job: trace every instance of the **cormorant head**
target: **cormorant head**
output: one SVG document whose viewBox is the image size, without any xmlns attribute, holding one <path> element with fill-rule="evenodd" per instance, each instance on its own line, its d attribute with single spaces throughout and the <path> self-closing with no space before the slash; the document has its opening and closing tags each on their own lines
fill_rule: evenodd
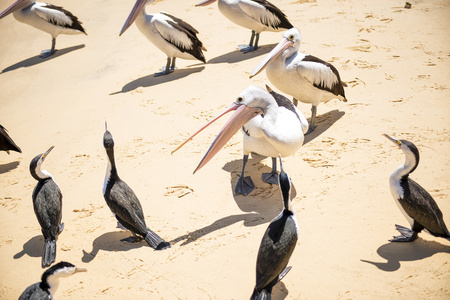
<svg viewBox="0 0 450 300">
<path fill-rule="evenodd" d="M 111 133 L 108 131 L 106 121 L 105 124 L 105 134 L 104 132 L 103 142 L 105 149 L 113 149 L 114 147 L 114 141 Z"/>
<path fill-rule="evenodd" d="M 416 168 L 418 166 L 420 157 L 418 149 L 413 143 L 406 140 L 398 140 L 389 136 L 390 135 L 384 134 L 382 134 L 397 146 L 397 147 L 403 151 L 406 157 L 407 162 L 413 160 L 414 160 L 414 166 L 410 172 L 409 173 L 413 172 Z"/>
<path fill-rule="evenodd" d="M 81 272 L 86 272 L 87 270 L 83 268 L 78 268 L 74 265 L 68 262 L 61 261 L 48 269 L 44 272 L 41 278 L 41 288 L 46 289 L 44 290 L 49 290 L 52 295 L 55 292 L 58 286 L 59 282 L 59 278 L 68 277 L 76 273 Z"/>
<path fill-rule="evenodd" d="M 281 155 L 279 155 L 280 165 L 279 182 L 282 195 L 284 203 L 285 203 L 285 209 L 290 210 L 291 212 L 292 208 L 290 206 L 290 197 L 291 181 L 287 173 L 283 170 Z"/>
<path fill-rule="evenodd" d="M 41 171 L 41 166 L 44 161 L 48 155 L 54 147 L 55 146 L 51 146 L 45 153 L 40 154 L 33 158 L 30 164 L 30 172 L 33 177 L 37 180 L 39 180 L 51 177 L 49 173 L 45 171 Z"/>
</svg>

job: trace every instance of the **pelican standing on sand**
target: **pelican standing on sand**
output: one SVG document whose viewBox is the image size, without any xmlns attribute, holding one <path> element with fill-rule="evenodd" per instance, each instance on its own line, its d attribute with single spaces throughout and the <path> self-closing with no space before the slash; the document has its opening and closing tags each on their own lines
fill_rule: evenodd
<svg viewBox="0 0 450 300">
<path fill-rule="evenodd" d="M 62 194 L 58 185 L 54 180 L 52 175 L 47 170 L 41 170 L 41 166 L 54 146 L 51 146 L 45 153 L 35 156 L 30 164 L 30 173 L 38 182 L 33 191 L 32 197 L 34 210 L 42 231 L 44 238 L 44 244 L 42 262 L 42 267 L 48 267 L 55 261 L 56 255 L 56 241 L 59 234 L 63 231 L 64 223 L 61 223 L 62 215 Z"/>
<path fill-rule="evenodd" d="M 293 26 L 282 11 L 274 5 L 265 0 L 218 0 L 219 9 L 222 14 L 235 24 L 252 30 L 252 33 L 249 45 L 240 45 L 238 48 L 245 53 L 257 50 L 260 33 L 264 31 L 271 31 L 275 32 L 282 31 L 292 28 Z M 196 6 L 205 6 L 217 1 L 217 0 L 206 0 L 197 4 Z"/>
<path fill-rule="evenodd" d="M 299 228 L 290 197 L 290 192 L 291 184 L 289 176 L 284 171 L 282 165 L 281 156 L 280 159 L 280 172 L 279 177 L 280 187 L 284 208 L 279 215 L 272 220 L 263 236 L 258 253 L 256 267 L 256 284 L 251 299 L 256 300 L 270 299 L 273 286 L 285 276 L 291 267 L 286 268 L 290 258 L 296 246 L 299 233 Z"/>
<path fill-rule="evenodd" d="M 137 234 L 145 239 L 149 246 L 156 250 L 162 250 L 170 247 L 169 243 L 165 241 L 154 232 L 148 228 L 145 222 L 144 214 L 139 200 L 133 191 L 124 181 L 119 178 L 114 157 L 114 141 L 112 135 L 106 128 L 103 139 L 103 143 L 108 157 L 108 164 L 103 189 L 103 194 L 107 204 L 118 221 L 124 227 L 132 232 L 135 240 L 139 240 L 136 235 Z"/>
<path fill-rule="evenodd" d="M 62 261 L 56 264 L 48 269 L 43 273 L 41 277 L 41 281 L 30 286 L 24 290 L 24 292 L 20 295 L 19 300 L 32 300 L 49 299 L 53 299 L 56 291 L 59 285 L 59 279 L 61 278 L 68 277 L 76 273 L 82 272 L 86 272 L 87 270 L 83 268 L 78 268 L 74 265 L 70 263 Z"/>
<path fill-rule="evenodd" d="M 416 182 L 409 178 L 409 174 L 413 172 L 417 167 L 419 163 L 419 152 L 416 146 L 411 142 L 404 140 L 397 140 L 385 134 L 383 135 L 396 145 L 405 155 L 405 163 L 395 170 L 390 177 L 390 188 L 397 205 L 410 224 L 411 229 L 396 224 L 396 228 L 402 235 L 396 236 L 389 241 L 394 242 L 411 242 L 418 238 L 418 233 L 424 230 L 434 236 L 439 237 L 443 237 L 450 241 L 450 234 L 443 220 L 443 214 L 430 194 Z"/>
<path fill-rule="evenodd" d="M 163 52 L 167 55 L 167 63 L 162 72 L 154 74 L 156 76 L 165 75 L 172 72 L 175 68 L 175 59 L 178 58 L 193 60 L 197 59 L 206 64 L 206 61 L 202 50 L 206 51 L 206 49 L 196 35 L 198 31 L 190 25 L 182 20 L 164 12 L 153 14 L 147 14 L 145 11 L 145 6 L 153 3 L 156 0 L 137 0 L 119 35 L 120 37 L 135 21 L 138 28 L 144 36 Z"/>
<path fill-rule="evenodd" d="M 65 34 L 72 35 L 86 33 L 77 17 L 70 12 L 60 7 L 45 3 L 37 2 L 34 0 L 18 0 L 0 14 L 0 19 L 11 13 L 13 13 L 14 18 L 20 22 L 27 24 L 48 33 L 52 36 L 52 45 L 51 49 L 42 51 L 41 58 L 45 58 L 55 53 L 56 37 L 60 34 Z"/>
<path fill-rule="evenodd" d="M 225 114 L 232 111 L 236 111 L 224 126 L 194 172 L 194 173 L 204 166 L 226 143 L 241 127 L 243 134 L 243 150 L 244 154 L 242 171 L 235 188 L 235 193 L 238 194 L 248 195 L 254 188 L 253 180 L 249 177 L 244 177 L 244 172 L 248 157 L 251 152 L 268 157 L 272 157 L 272 172 L 263 174 L 262 177 L 265 182 L 272 184 L 278 184 L 278 174 L 276 168 L 276 159 L 280 153 L 282 157 L 293 155 L 303 145 L 304 135 L 308 128 L 308 124 L 306 119 L 296 107 L 285 97 L 274 92 L 268 88 L 269 92 L 254 86 L 250 86 L 239 94 L 235 101 L 231 106 L 218 116 L 213 119 L 190 137 L 173 152 L 177 150 L 208 126 Z"/>
<path fill-rule="evenodd" d="M 312 104 L 312 113 L 309 128 L 307 134 L 311 132 L 316 128 L 315 119 L 317 111 L 317 106 L 322 102 L 327 102 L 336 98 L 342 101 L 346 102 L 344 87 L 346 84 L 341 81 L 340 76 L 336 68 L 332 65 L 323 61 L 316 57 L 304 53 L 298 52 L 301 42 L 301 36 L 298 28 L 292 28 L 285 32 L 282 40 L 260 63 L 251 73 L 250 78 L 254 77 L 266 68 L 266 74 L 268 79 L 277 89 L 294 97 L 294 104 L 297 106 L 298 101 Z"/>
</svg>

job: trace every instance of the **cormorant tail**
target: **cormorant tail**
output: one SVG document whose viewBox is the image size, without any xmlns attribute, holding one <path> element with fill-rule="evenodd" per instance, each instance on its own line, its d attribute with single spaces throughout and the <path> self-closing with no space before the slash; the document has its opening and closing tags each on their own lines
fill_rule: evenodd
<svg viewBox="0 0 450 300">
<path fill-rule="evenodd" d="M 50 266 L 54 261 L 55 263 L 56 255 L 56 240 L 54 240 L 46 239 L 44 245 L 42 261 L 42 267 L 44 268 Z"/>
<path fill-rule="evenodd" d="M 169 243 L 165 241 L 154 232 L 152 230 L 148 229 L 147 228 L 147 233 L 144 239 L 149 245 L 151 247 L 156 250 L 162 250 L 171 247 Z"/>
<path fill-rule="evenodd" d="M 251 297 L 251 300 L 271 300 L 271 292 L 265 289 L 264 289 L 260 291 L 254 291 Z"/>
</svg>

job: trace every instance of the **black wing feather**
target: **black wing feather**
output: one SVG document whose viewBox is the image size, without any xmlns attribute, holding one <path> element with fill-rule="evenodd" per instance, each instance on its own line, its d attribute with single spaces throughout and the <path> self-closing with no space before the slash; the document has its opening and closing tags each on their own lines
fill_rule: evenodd
<svg viewBox="0 0 450 300">
<path fill-rule="evenodd" d="M 337 82 L 330 87 L 328 87 L 321 83 L 322 84 L 314 84 L 314 86 L 320 89 L 325 90 L 334 94 L 335 95 L 339 95 L 345 98 L 345 94 L 344 89 L 338 70 L 331 64 L 322 60 L 321 59 L 311 55 L 306 55 L 303 59 L 303 61 L 307 61 L 319 63 L 324 65 L 331 69 L 337 78 Z"/>
</svg>

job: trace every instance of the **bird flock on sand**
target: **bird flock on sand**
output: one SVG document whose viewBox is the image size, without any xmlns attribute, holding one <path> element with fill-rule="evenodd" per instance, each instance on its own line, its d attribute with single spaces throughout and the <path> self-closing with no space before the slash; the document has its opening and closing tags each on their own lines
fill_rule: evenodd
<svg viewBox="0 0 450 300">
<path fill-rule="evenodd" d="M 284 32 L 281 41 L 252 71 L 250 78 L 256 76 L 265 69 L 268 79 L 276 88 L 292 97 L 292 101 L 267 86 L 263 89 L 252 85 L 242 91 L 228 108 L 201 128 L 177 148 L 174 153 L 205 128 L 229 112 L 234 112 L 215 139 L 194 172 L 201 170 L 240 128 L 243 135 L 243 161 L 241 173 L 233 192 L 246 196 L 251 193 L 255 186 L 251 178 L 245 175 L 245 168 L 250 152 L 272 158 L 272 172 L 262 174 L 263 181 L 280 187 L 283 206 L 279 215 L 272 220 L 262 238 L 257 257 L 256 272 L 256 283 L 250 299 L 271 299 L 272 288 L 292 269 L 288 263 L 297 243 L 299 230 L 290 195 L 291 180 L 283 168 L 282 158 L 296 153 L 304 143 L 304 137 L 316 128 L 315 120 L 318 104 L 335 99 L 347 102 L 344 90 L 345 84 L 334 66 L 314 56 L 300 52 L 301 32 L 291 24 L 285 14 L 273 4 L 265 0 L 217 0 L 220 12 L 231 21 L 252 31 L 249 45 L 239 45 L 238 49 L 245 53 L 257 50 L 261 31 Z M 54 146 L 33 158 L 30 164 L 30 174 L 38 182 L 32 193 L 33 207 L 44 237 L 42 268 L 48 268 L 41 277 L 41 281 L 26 288 L 19 299 L 47 299 L 53 296 L 58 286 L 59 278 L 69 276 L 86 270 L 65 262 L 56 263 L 57 237 L 63 232 L 62 213 L 62 193 L 54 177 L 41 166 L 52 151 Z M 405 162 L 392 173 L 389 180 L 392 196 L 411 227 L 395 226 L 401 235 L 393 237 L 390 242 L 413 242 L 423 230 L 434 236 L 450 240 L 450 234 L 444 222 L 442 213 L 430 194 L 408 176 L 417 168 L 419 161 L 419 151 L 413 143 L 405 140 L 398 140 L 384 133 L 386 138 L 395 144 L 405 154 Z M 167 63 L 155 76 L 166 75 L 174 71 L 176 58 L 196 60 L 206 63 L 204 52 L 206 48 L 197 36 L 199 32 L 185 21 L 165 12 L 149 14 L 145 8 L 155 0 L 137 0 L 118 35 L 122 35 L 134 22 L 144 36 L 167 55 Z M 155 250 L 168 250 L 172 246 L 146 225 L 143 209 L 136 194 L 118 175 L 114 153 L 114 139 L 105 122 L 103 141 L 108 160 L 103 189 L 104 199 L 116 218 L 120 228 L 131 231 L 130 243 L 144 241 Z M 56 37 L 60 34 L 87 34 L 76 16 L 61 7 L 32 0 L 18 0 L 0 14 L 0 19 L 12 13 L 15 19 L 48 33 L 52 36 L 51 50 L 43 50 L 41 57 L 45 58 L 55 53 Z M 4 127 L 0 125 L 0 150 L 21 152 Z M 310 123 L 297 108 L 298 101 L 312 104 Z M 205 0 L 195 6 L 211 5 L 215 0 Z M 278 161 L 281 169 L 278 173 L 277 166 Z"/>
</svg>

